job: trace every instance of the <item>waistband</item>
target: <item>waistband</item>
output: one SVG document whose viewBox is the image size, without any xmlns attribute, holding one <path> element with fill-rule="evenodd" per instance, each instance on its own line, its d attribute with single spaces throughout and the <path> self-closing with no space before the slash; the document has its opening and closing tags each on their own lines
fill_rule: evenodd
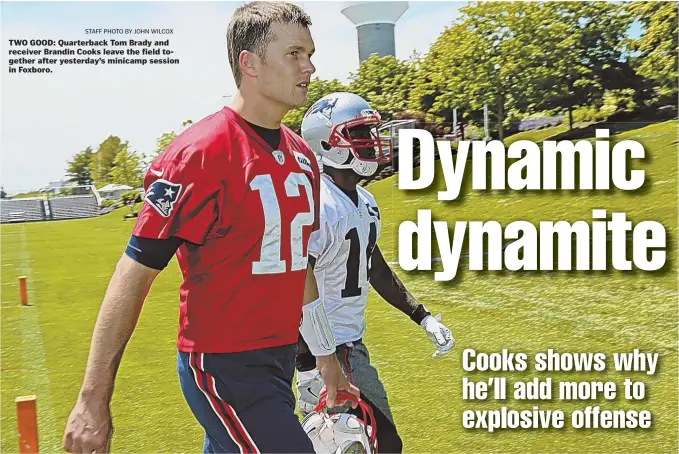
<svg viewBox="0 0 679 454">
<path fill-rule="evenodd" d="M 336 347 L 338 347 L 353 348 L 355 345 L 364 343 L 363 342 L 361 337 L 359 339 L 341 344 Z"/>
</svg>

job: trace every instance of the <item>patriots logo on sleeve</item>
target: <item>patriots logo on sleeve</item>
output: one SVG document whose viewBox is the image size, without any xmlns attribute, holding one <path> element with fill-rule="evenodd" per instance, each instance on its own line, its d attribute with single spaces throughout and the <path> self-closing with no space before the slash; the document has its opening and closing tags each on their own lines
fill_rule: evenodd
<svg viewBox="0 0 679 454">
<path fill-rule="evenodd" d="M 182 184 L 175 184 L 163 179 L 158 179 L 151 184 L 146 193 L 145 199 L 162 217 L 169 217 L 172 212 L 175 203 L 178 199 L 182 188 Z"/>
</svg>

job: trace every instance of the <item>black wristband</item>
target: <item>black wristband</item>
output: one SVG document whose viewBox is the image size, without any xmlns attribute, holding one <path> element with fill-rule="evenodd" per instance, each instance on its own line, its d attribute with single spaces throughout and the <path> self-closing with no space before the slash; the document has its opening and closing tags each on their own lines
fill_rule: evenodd
<svg viewBox="0 0 679 454">
<path fill-rule="evenodd" d="M 309 352 L 305 352 L 303 353 L 299 353 L 296 357 L 296 369 L 300 372 L 304 372 L 312 370 L 316 367 L 316 360 L 314 356 Z"/>
<path fill-rule="evenodd" d="M 410 316 L 411 320 L 417 324 L 419 325 L 423 319 L 431 314 L 421 303 Z"/>
</svg>

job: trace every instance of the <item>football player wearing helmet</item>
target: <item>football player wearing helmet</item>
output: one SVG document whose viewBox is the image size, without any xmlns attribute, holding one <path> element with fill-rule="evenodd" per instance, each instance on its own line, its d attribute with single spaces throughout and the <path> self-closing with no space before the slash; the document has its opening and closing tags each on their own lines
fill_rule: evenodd
<svg viewBox="0 0 679 454">
<path fill-rule="evenodd" d="M 321 98 L 309 108 L 302 122 L 302 136 L 319 158 L 323 167 L 320 192 L 320 228 L 310 236 L 309 256 L 336 344 L 336 354 L 350 381 L 361 390 L 361 398 L 372 407 L 377 425 L 377 441 L 380 452 L 402 452 L 402 445 L 389 406 L 386 392 L 375 368 L 370 362 L 369 352 L 362 340 L 365 329 L 365 313 L 369 284 L 390 304 L 404 313 L 414 322 L 421 326 L 436 348 L 435 357 L 449 352 L 455 344 L 451 331 L 411 295 L 384 259 L 377 243 L 380 237 L 381 223 L 380 211 L 373 196 L 358 184 L 363 178 L 373 175 L 381 164 L 391 160 L 391 140 L 380 137 L 378 129 L 381 123 L 380 115 L 361 97 L 351 93 L 339 92 Z M 313 356 L 303 353 L 303 344 L 297 359 L 298 408 L 305 414 L 314 409 L 323 383 L 314 368 Z M 357 412 L 344 407 L 333 411 Z"/>
</svg>

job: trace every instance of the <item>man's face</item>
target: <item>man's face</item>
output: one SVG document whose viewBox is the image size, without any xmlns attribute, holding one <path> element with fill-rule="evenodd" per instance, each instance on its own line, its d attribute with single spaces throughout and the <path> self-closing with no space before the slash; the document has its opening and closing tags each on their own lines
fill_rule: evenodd
<svg viewBox="0 0 679 454">
<path fill-rule="evenodd" d="M 350 138 L 353 140 L 375 140 L 375 126 L 361 125 L 360 126 L 352 127 L 349 131 Z M 374 160 L 377 156 L 378 150 L 373 146 L 356 146 L 354 149 L 360 158 Z"/>
<path fill-rule="evenodd" d="M 292 24 L 273 23 L 271 29 L 275 39 L 268 46 L 260 71 L 257 84 L 262 95 L 279 103 L 291 110 L 305 105 L 307 101 L 308 84 L 315 69 L 310 59 L 315 49 L 313 40 L 308 29 Z"/>
</svg>

